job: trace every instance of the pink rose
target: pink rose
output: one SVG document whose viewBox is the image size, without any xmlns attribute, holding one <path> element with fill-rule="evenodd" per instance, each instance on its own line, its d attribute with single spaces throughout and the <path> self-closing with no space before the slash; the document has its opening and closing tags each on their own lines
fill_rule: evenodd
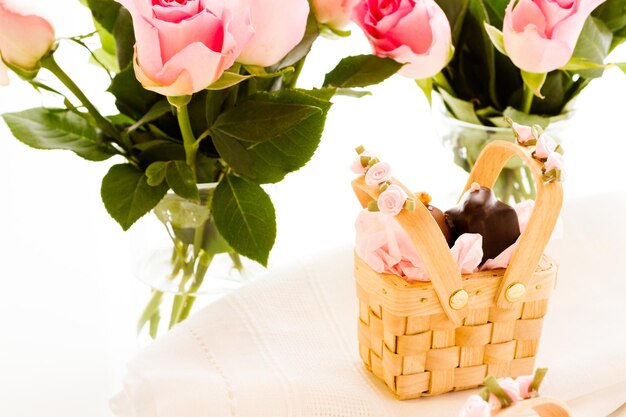
<svg viewBox="0 0 626 417">
<path fill-rule="evenodd" d="M 309 9 L 308 0 L 249 0 L 251 21 L 255 34 L 236 60 L 244 64 L 256 65 L 265 67 L 274 65 L 287 55 L 302 39 L 305 33 Z M 208 3 L 230 4 L 232 0 L 213 0 Z"/>
<path fill-rule="evenodd" d="M 5 63 L 26 70 L 34 70 L 38 68 L 38 63 L 51 49 L 54 43 L 55 37 L 54 29 L 47 20 L 39 16 L 24 13 L 13 6 L 9 7 L 4 0 L 0 0 L 0 57 L 0 84 L 4 85 L 8 84 L 7 69 Z"/>
<path fill-rule="evenodd" d="M 365 181 L 367 185 L 374 186 L 378 185 L 391 179 L 391 168 L 389 164 L 385 162 L 378 162 L 370 167 L 367 171 L 365 175 Z"/>
<path fill-rule="evenodd" d="M 536 148 L 535 147 L 534 157 L 538 159 L 544 160 L 548 158 L 549 154 L 554 152 L 558 145 L 548 134 L 544 133 L 540 135 L 537 141 Z"/>
<path fill-rule="evenodd" d="M 512 128 L 515 134 L 517 141 L 522 145 L 532 140 L 536 140 L 533 134 L 532 129 L 530 126 L 521 125 L 515 122 L 512 123 Z"/>
<path fill-rule="evenodd" d="M 520 387 L 519 382 L 509 377 L 501 379 L 497 381 L 502 389 L 511 399 L 513 404 L 514 404 L 523 399 L 520 392 Z"/>
<path fill-rule="evenodd" d="M 364 157 L 375 158 L 375 155 L 370 152 L 366 151 L 364 151 L 354 160 L 350 168 L 355 174 L 361 175 L 365 174 L 366 170 L 366 169 L 361 162 L 361 157 Z"/>
<path fill-rule="evenodd" d="M 219 78 L 225 70 L 231 66 L 255 33 L 251 25 L 248 4 L 243 0 L 224 1 L 200 0 L 116 0 L 129 10 L 133 19 L 136 40 L 134 65 L 136 76 L 145 88 L 167 96 L 178 96 L 189 95 L 205 88 Z"/>
<path fill-rule="evenodd" d="M 403 189 L 396 185 L 392 184 L 383 192 L 379 195 L 378 202 L 378 207 L 380 212 L 395 216 L 400 213 L 407 199 L 407 194 Z"/>
<path fill-rule="evenodd" d="M 529 375 L 527 376 L 520 376 L 516 378 L 516 380 L 519 385 L 520 390 L 520 394 L 523 399 L 529 399 L 531 396 L 530 390 L 530 386 L 532 383 L 534 379 L 534 375 Z"/>
<path fill-rule="evenodd" d="M 463 408 L 458 417 L 491 417 L 491 405 L 487 402 L 477 395 L 471 395 L 467 400 Z"/>
<path fill-rule="evenodd" d="M 563 66 L 570 60 L 585 21 L 590 14 L 603 0 L 511 0 L 505 12 L 503 32 L 505 49 L 507 54 L 516 66 L 526 71 L 536 73 L 546 73 Z"/>
<path fill-rule="evenodd" d="M 545 163 L 544 167 L 547 172 L 554 170 L 561 172 L 561 180 L 565 180 L 565 161 L 562 155 L 557 152 L 552 152 L 548 157 Z"/>
<path fill-rule="evenodd" d="M 349 23 L 352 13 L 352 11 L 355 6 L 360 0 L 313 0 L 313 8 L 318 21 L 331 27 L 340 29 L 344 27 Z"/>
<path fill-rule="evenodd" d="M 450 55 L 451 43 L 451 32 L 449 23 L 444 13 L 434 0 L 363 0 L 354 8 L 353 19 L 364 31 L 376 55 L 380 57 L 389 57 L 401 63 L 407 64 L 399 71 L 402 75 L 417 79 L 423 79 L 431 77 L 438 73 L 447 63 Z"/>
</svg>

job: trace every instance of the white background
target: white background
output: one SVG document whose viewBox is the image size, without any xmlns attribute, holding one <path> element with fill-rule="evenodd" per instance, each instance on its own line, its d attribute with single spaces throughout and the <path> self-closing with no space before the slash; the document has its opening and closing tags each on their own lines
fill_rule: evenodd
<svg viewBox="0 0 626 417">
<path fill-rule="evenodd" d="M 141 234 L 137 230 L 126 235 L 107 214 L 99 197 L 100 181 L 112 164 L 122 162 L 114 159 L 101 163 L 86 162 L 69 152 L 33 150 L 13 139 L 4 123 L 0 122 L 0 373 L 0 416 L 22 417 L 41 416 L 108 416 L 107 399 L 118 389 L 125 364 L 136 351 L 134 327 L 142 289 L 133 277 L 132 244 L 141 244 Z M 395 167 L 397 176 L 413 188 L 430 191 L 439 207 L 448 207 L 464 183 L 465 174 L 451 162 L 450 153 L 438 141 L 428 105 L 413 81 L 398 76 L 372 89 L 374 96 L 361 99 L 336 98 L 321 146 L 311 163 L 270 190 L 277 209 L 279 234 L 271 260 L 272 265 L 351 240 L 353 223 L 358 207 L 348 185 L 352 177 L 347 168 L 355 155 L 352 149 L 360 143 L 374 150 Z M 623 165 L 626 137 L 624 133 L 626 76 L 614 68 L 601 79 L 593 82 L 577 101 L 578 116 L 572 121 L 566 143 L 570 179 L 566 184 L 567 198 L 610 192 L 626 194 Z M 57 60 L 105 113 L 114 113 L 112 96 L 106 94 L 107 78 L 98 68 L 88 65 L 86 52 L 68 42 L 62 42 Z M 368 52 L 368 46 L 356 28 L 353 37 L 336 41 L 319 40 L 310 56 L 301 79 L 301 87 L 320 86 L 324 75 L 344 56 Z M 93 31 L 88 11 L 75 0 L 28 0 L 28 7 L 46 15 L 55 25 L 59 38 Z M 51 102 L 49 97 L 37 95 L 27 84 L 12 76 L 10 87 L 0 88 L 0 113 L 20 110 Z M 616 216 L 609 207 L 598 207 L 598 216 Z M 626 52 L 622 47 L 611 59 L 626 62 Z M 144 218 L 136 228 L 151 228 L 154 224 Z"/>
</svg>

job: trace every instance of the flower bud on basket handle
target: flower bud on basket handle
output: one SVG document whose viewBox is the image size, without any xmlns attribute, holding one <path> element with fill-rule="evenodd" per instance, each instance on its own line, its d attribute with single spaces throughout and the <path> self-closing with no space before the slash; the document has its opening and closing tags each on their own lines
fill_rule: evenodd
<svg viewBox="0 0 626 417">
<path fill-rule="evenodd" d="M 453 309 L 451 299 L 454 294 L 463 289 L 462 277 L 445 239 L 438 225 L 424 204 L 416 204 L 413 211 L 402 210 L 395 218 L 409 236 L 425 266 L 442 307 L 450 321 L 457 326 L 461 325 L 463 318 L 467 316 L 467 305 L 459 309 Z M 372 199 L 377 200 L 381 192 L 379 186 L 371 186 L 366 184 L 363 175 L 352 182 L 353 189 L 362 206 L 366 209 Z M 414 195 L 406 187 L 393 178 L 391 182 L 403 188 L 408 195 Z"/>
<path fill-rule="evenodd" d="M 494 415 L 498 417 L 521 417 L 527 415 L 529 410 L 534 410 L 539 417 L 570 417 L 572 416 L 566 404 L 556 398 L 548 397 L 539 397 L 518 402 L 515 406 L 502 410 Z"/>
<path fill-rule="evenodd" d="M 521 235 L 518 246 L 505 273 L 496 298 L 497 306 L 501 308 L 509 308 L 523 299 L 512 301 L 507 299 L 506 292 L 509 287 L 518 283 L 526 285 L 527 281 L 532 277 L 546 247 L 558 219 L 563 199 L 563 191 L 562 184 L 556 181 L 545 183 L 543 178 L 542 163 L 533 158 L 531 150 L 522 146 L 504 141 L 494 141 L 485 147 L 476 162 L 461 196 L 476 182 L 483 186 L 492 188 L 505 165 L 514 156 L 518 155 L 529 168 L 535 180 L 537 191 L 537 195 L 533 212 L 525 231 Z"/>
</svg>

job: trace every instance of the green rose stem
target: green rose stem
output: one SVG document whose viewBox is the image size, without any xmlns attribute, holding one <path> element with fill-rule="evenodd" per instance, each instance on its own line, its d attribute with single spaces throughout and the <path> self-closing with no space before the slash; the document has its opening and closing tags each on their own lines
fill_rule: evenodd
<svg viewBox="0 0 626 417">
<path fill-rule="evenodd" d="M 534 97 L 534 93 L 533 92 L 528 86 L 524 85 L 523 95 L 522 99 L 521 108 L 520 110 L 527 114 L 530 114 Z"/>
<path fill-rule="evenodd" d="M 192 128 L 189 116 L 188 105 L 191 100 L 192 96 L 186 96 L 168 97 L 168 102 L 176 108 L 177 117 L 183 141 L 187 164 L 192 170 L 194 182 L 197 182 L 196 161 L 197 151 L 199 147 L 199 143 L 197 143 Z"/>
<path fill-rule="evenodd" d="M 108 134 L 112 138 L 120 141 L 121 137 L 119 133 L 112 123 L 104 117 L 101 114 L 69 76 L 64 72 L 55 60 L 53 55 L 51 54 L 42 59 L 40 62 L 43 68 L 47 69 L 55 75 L 72 93 L 79 100 L 96 122 L 97 126 Z"/>
</svg>

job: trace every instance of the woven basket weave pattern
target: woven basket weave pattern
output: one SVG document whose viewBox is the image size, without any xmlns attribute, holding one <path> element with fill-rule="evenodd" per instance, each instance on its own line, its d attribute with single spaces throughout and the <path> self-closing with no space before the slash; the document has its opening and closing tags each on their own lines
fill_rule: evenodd
<svg viewBox="0 0 626 417">
<path fill-rule="evenodd" d="M 538 272 L 532 281 L 536 292 L 528 297 L 534 300 L 517 304 L 513 309 L 501 309 L 480 301 L 480 292 L 489 292 L 489 286 L 495 292 L 503 274 L 493 274 L 482 280 L 473 280 L 483 288 L 470 291 L 470 308 L 462 326 L 456 328 L 442 311 L 434 314 L 398 315 L 385 306 L 385 301 L 363 287 L 368 287 L 368 275 L 377 274 L 357 259 L 356 270 L 359 305 L 358 337 L 360 354 L 365 364 L 378 377 L 384 380 L 393 393 L 401 400 L 472 388 L 480 385 L 488 374 L 496 377 L 525 375 L 532 373 L 549 294 L 556 278 L 556 265 L 550 264 L 548 269 Z M 414 294 L 428 288 L 429 284 L 417 284 L 413 289 Z M 379 280 L 381 293 L 393 291 L 385 288 L 384 280 Z M 472 280 L 466 278 L 467 288 L 472 288 Z M 428 299 L 420 298 L 421 303 L 428 304 Z M 491 280 L 491 285 L 484 286 L 485 280 Z M 406 288 L 410 294 L 412 288 L 407 283 Z"/>
</svg>

